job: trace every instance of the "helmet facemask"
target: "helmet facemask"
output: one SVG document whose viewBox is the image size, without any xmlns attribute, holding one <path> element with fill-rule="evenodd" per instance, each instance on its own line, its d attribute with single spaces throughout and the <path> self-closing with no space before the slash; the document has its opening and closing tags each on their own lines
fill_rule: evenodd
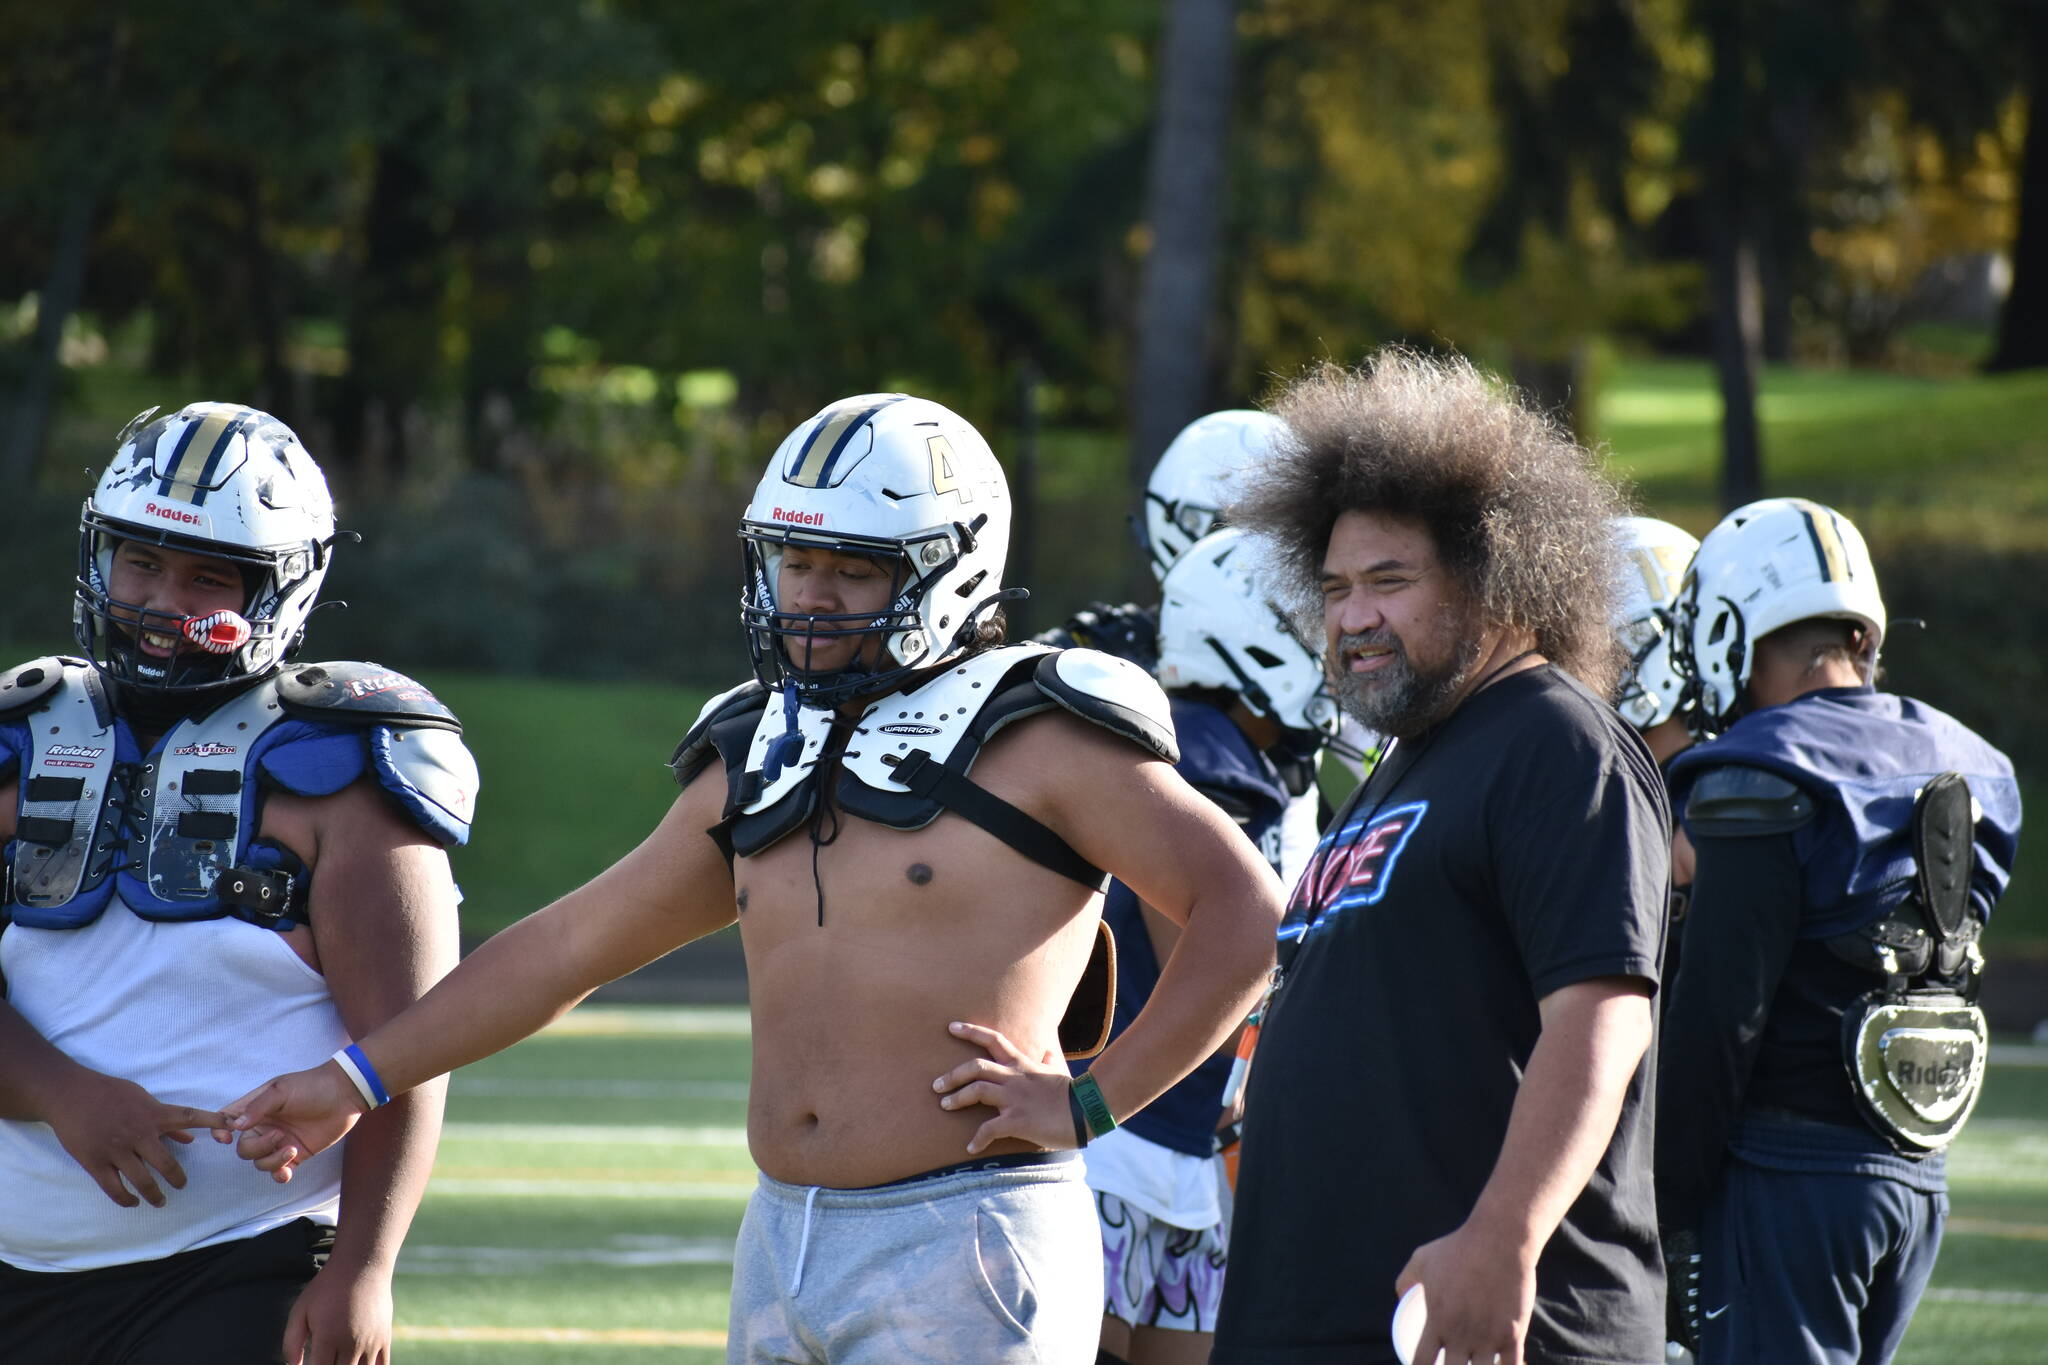
<svg viewBox="0 0 2048 1365">
<path fill-rule="evenodd" d="M 296 648 L 327 568 L 329 543 L 254 550 L 176 536 L 104 518 L 88 504 L 82 515 L 78 574 L 75 584 L 74 635 L 87 657 L 111 679 L 148 692 L 195 693 L 239 683 L 270 671 Z M 129 541 L 230 563 L 240 575 L 246 591 L 236 613 L 241 622 L 186 617 L 119 600 L 112 595 L 113 560 L 121 544 Z M 168 639 L 172 651 L 167 659 L 154 656 L 142 647 L 143 634 Z"/>
<path fill-rule="evenodd" d="M 82 509 L 73 616 L 75 638 L 90 659 L 108 678 L 151 696 L 192 699 L 266 675 L 296 649 L 316 600 L 335 538 L 332 503 L 319 468 L 289 428 L 270 414 L 235 404 L 194 403 L 166 417 L 152 409 L 136 417 L 117 439 L 115 455 Z M 212 611 L 196 620 L 114 598 L 115 560 L 124 543 L 224 562 L 239 575 L 243 591 L 235 607 Z M 143 648 L 145 635 L 167 654 Z"/>
<path fill-rule="evenodd" d="M 915 672 L 941 664 L 976 637 L 983 612 L 999 600 L 1021 593 L 995 593 L 979 601 L 970 600 L 986 575 L 978 574 L 957 585 L 950 584 L 965 550 L 971 550 L 974 528 L 956 523 L 907 541 L 815 532 L 748 522 L 743 525 L 744 582 L 742 616 L 756 677 L 766 688 L 790 688 L 803 706 L 830 709 L 864 695 L 889 691 Z M 890 577 L 887 605 L 880 612 L 790 613 L 779 607 L 777 589 L 786 549 L 799 546 L 837 555 L 855 556 L 872 561 Z M 812 667 L 809 661 L 818 639 L 851 636 L 863 637 L 851 660 L 832 669 Z M 934 599 L 944 594 L 962 599 L 956 611 L 943 612 Z"/>
</svg>

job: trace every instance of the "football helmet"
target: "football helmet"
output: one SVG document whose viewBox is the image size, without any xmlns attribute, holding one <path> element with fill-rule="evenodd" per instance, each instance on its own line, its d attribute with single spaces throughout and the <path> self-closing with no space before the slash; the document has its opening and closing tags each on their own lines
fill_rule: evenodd
<svg viewBox="0 0 2048 1365">
<path fill-rule="evenodd" d="M 1771 498 L 1751 503 L 1727 515 L 1703 540 L 1680 589 L 1673 651 L 1694 708 L 1688 722 L 1702 734 L 1720 733 L 1742 713 L 1756 640 L 1786 625 L 1813 618 L 1841 618 L 1861 623 L 1869 633 L 1866 646 L 1873 668 L 1886 629 L 1886 612 L 1867 547 L 1856 527 L 1831 509 L 1803 498 Z"/>
<path fill-rule="evenodd" d="M 1161 586 L 1159 683 L 1165 688 L 1211 687 L 1239 695 L 1254 713 L 1273 720 L 1289 731 L 1310 733 L 1325 743 L 1339 731 L 1340 711 L 1326 680 L 1319 651 L 1310 649 L 1258 579 L 1254 551 L 1243 530 L 1225 527 L 1196 541 L 1167 572 Z"/>
<path fill-rule="evenodd" d="M 191 694 L 256 678 L 277 667 L 298 645 L 330 561 L 335 532 L 332 500 L 322 472 L 290 428 L 269 413 L 237 404 L 200 402 L 161 418 L 153 407 L 134 418 L 118 437 L 115 455 L 83 507 L 72 625 L 78 644 L 98 669 L 123 684 L 154 693 Z M 109 593 L 115 549 L 128 541 L 229 560 L 240 571 L 248 593 L 238 621 L 233 612 L 188 619 L 114 600 Z M 167 659 L 142 651 L 138 636 L 147 632 L 178 641 Z"/>
<path fill-rule="evenodd" d="M 941 664 L 972 644 L 984 612 L 1024 593 L 1000 590 L 1013 514 L 1005 477 L 990 447 L 969 423 L 937 402 L 893 393 L 862 395 L 835 402 L 796 428 L 779 446 L 741 519 L 745 572 L 741 610 L 757 679 L 772 690 L 785 687 L 800 704 L 828 709 L 865 693 L 886 690 L 913 671 Z M 894 574 L 894 596 L 884 612 L 789 615 L 778 608 L 776 592 L 785 547 L 796 545 L 874 558 Z M 806 668 L 802 640 L 817 634 L 878 634 L 882 659 L 828 671 Z"/>
<path fill-rule="evenodd" d="M 1671 718 L 1678 710 L 1685 682 L 1671 660 L 1672 611 L 1687 567 L 1700 544 L 1691 534 L 1670 523 L 1652 518 L 1631 516 L 1616 519 L 1621 564 L 1616 632 L 1631 660 L 1618 689 L 1616 706 L 1638 730 L 1647 730 Z"/>
<path fill-rule="evenodd" d="M 1144 532 L 1152 569 L 1161 581 L 1169 569 L 1197 541 L 1220 526 L 1236 473 L 1263 460 L 1287 429 L 1277 417 L 1254 410 L 1226 410 L 1201 417 L 1182 430 L 1161 455 L 1149 476 L 1144 501 Z"/>
</svg>

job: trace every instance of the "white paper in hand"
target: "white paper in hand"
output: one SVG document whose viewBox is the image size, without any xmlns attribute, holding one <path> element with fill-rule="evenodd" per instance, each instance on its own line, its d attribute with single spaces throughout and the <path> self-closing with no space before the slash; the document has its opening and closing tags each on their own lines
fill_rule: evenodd
<svg viewBox="0 0 2048 1365">
<path fill-rule="evenodd" d="M 1423 1285 L 1418 1282 L 1402 1295 L 1393 1316 L 1391 1330 L 1394 1347 L 1402 1365 L 1414 1365 L 1414 1358 L 1426 1322 L 1426 1310 Z M 1442 1365 L 1444 1355 L 1441 1350 L 1437 1353 L 1436 1365 Z"/>
</svg>

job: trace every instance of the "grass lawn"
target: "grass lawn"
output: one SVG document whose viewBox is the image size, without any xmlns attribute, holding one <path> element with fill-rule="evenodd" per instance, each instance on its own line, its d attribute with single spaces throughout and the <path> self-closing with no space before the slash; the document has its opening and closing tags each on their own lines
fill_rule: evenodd
<svg viewBox="0 0 2048 1365">
<path fill-rule="evenodd" d="M 731 1249 L 752 1175 L 742 1132 L 749 1053 L 743 1010 L 585 1006 L 549 1032 L 457 1074 L 435 1179 L 399 1263 L 397 1357 L 411 1365 L 557 1365 L 639 1360 L 705 1365 L 721 1360 Z M 1900 1365 L 2037 1365 L 2048 1348 L 2048 1049 L 2004 1045 L 1996 1051 L 1987 1094 L 1951 1157 L 1954 1211 L 1932 1286 L 1901 1354 Z"/>
</svg>

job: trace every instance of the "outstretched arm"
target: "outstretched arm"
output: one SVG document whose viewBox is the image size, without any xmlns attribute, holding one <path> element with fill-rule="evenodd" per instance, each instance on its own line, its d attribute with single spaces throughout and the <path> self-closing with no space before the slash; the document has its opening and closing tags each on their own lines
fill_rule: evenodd
<svg viewBox="0 0 2048 1365">
<path fill-rule="evenodd" d="M 723 796 L 722 774 L 708 769 L 678 798 L 660 824 L 641 844 L 597 878 L 488 940 L 420 1001 L 358 1041 L 392 1096 L 509 1046 L 546 1026 L 595 988 L 735 919 L 730 870 L 706 831 L 720 818 Z M 368 1107 L 339 1067 L 331 1061 L 317 1068 L 282 1076 L 225 1107 L 241 1134 L 238 1151 L 282 1179 L 301 1160 L 336 1141 Z"/>
</svg>

